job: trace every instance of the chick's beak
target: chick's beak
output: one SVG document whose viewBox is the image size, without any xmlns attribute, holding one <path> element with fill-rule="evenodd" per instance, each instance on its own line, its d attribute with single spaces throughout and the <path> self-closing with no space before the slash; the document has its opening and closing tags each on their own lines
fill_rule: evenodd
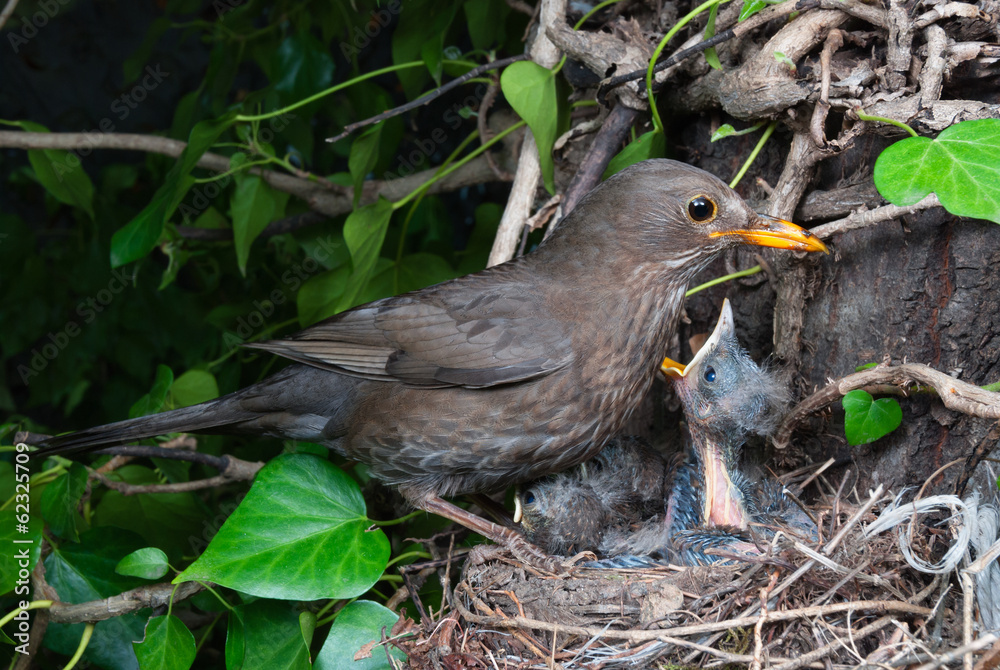
<svg viewBox="0 0 1000 670">
<path fill-rule="evenodd" d="M 711 237 L 734 235 L 741 237 L 747 243 L 759 246 L 772 247 L 800 251 L 822 251 L 828 254 L 829 250 L 823 242 L 809 231 L 787 221 L 766 215 L 758 214 L 756 218 L 748 228 L 714 232 L 710 233 Z"/>
<path fill-rule="evenodd" d="M 686 366 L 667 357 L 666 356 L 661 364 L 660 369 L 666 376 L 674 378 L 682 378 L 685 372 Z"/>
</svg>

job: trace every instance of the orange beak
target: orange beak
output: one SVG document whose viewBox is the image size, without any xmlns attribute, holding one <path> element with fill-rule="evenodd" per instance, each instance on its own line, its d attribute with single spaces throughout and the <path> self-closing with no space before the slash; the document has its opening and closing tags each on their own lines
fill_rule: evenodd
<svg viewBox="0 0 1000 670">
<path fill-rule="evenodd" d="M 665 357 L 660 367 L 660 371 L 669 377 L 678 378 L 683 377 L 686 366 L 667 357 Z"/>
<path fill-rule="evenodd" d="M 741 237 L 747 243 L 759 246 L 779 248 L 800 251 L 822 251 L 828 255 L 829 251 L 825 244 L 809 231 L 787 221 L 766 215 L 757 214 L 758 218 L 749 228 L 726 231 L 720 231 L 709 233 L 710 237 L 716 237 L 734 235 Z"/>
</svg>

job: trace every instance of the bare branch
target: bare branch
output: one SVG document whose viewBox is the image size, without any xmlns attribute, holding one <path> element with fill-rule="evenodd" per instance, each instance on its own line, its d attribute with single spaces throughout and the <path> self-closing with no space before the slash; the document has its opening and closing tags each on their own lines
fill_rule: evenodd
<svg viewBox="0 0 1000 670">
<path fill-rule="evenodd" d="M 93 475 L 101 481 L 104 485 L 125 495 L 186 492 L 215 487 L 235 482 L 252 480 L 260 469 L 264 466 L 264 462 L 248 462 L 228 455 L 222 457 L 226 464 L 219 475 L 207 479 L 164 484 L 135 485 L 113 480 L 103 473 L 95 470 L 92 471 Z"/>
<path fill-rule="evenodd" d="M 776 449 L 784 449 L 788 447 L 793 429 L 806 417 L 836 401 L 850 391 L 880 384 L 891 384 L 905 389 L 915 383 L 926 384 L 935 390 L 947 408 L 967 414 L 990 419 L 1000 419 L 1000 393 L 991 392 L 969 383 L 955 379 L 944 373 L 922 364 L 904 364 L 897 366 L 880 367 L 855 373 L 833 382 L 805 399 L 790 411 L 775 434 L 773 441 Z"/>
<path fill-rule="evenodd" d="M 184 582 L 179 585 L 164 583 L 141 587 L 101 600 L 97 600 L 79 604 L 54 603 L 49 610 L 52 623 L 76 623 L 101 621 L 146 608 L 154 608 L 168 605 L 176 587 L 176 593 L 173 598 L 174 603 L 188 598 L 205 589 L 204 585 L 198 582 Z"/>
</svg>

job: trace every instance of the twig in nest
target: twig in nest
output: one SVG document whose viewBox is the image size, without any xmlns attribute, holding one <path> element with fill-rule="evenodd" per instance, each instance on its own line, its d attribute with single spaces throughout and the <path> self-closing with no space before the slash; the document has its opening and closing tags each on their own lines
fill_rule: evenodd
<svg viewBox="0 0 1000 670">
<path fill-rule="evenodd" d="M 997 444 L 1000 439 L 1000 420 L 991 427 L 986 436 L 985 436 L 970 454 L 956 483 L 955 489 L 957 497 L 964 497 L 966 488 L 969 480 L 976 469 L 988 453 L 990 453 Z"/>
<path fill-rule="evenodd" d="M 656 64 L 653 71 L 656 73 L 683 61 L 719 44 L 740 36 L 776 18 L 795 12 L 819 7 L 820 0 L 800 0 L 795 3 L 787 2 L 772 6 L 733 27 L 721 32 L 710 38 L 688 48 L 678 51 Z M 612 89 L 629 82 L 644 79 L 647 73 L 647 68 L 609 78 L 600 85 L 596 98 L 600 104 L 607 106 L 607 95 Z M 658 90 L 658 84 L 654 84 L 654 90 Z M 640 83 L 640 88 L 644 88 L 644 84 Z"/>
<path fill-rule="evenodd" d="M 905 393 L 907 388 L 915 382 L 925 384 L 935 390 L 947 408 L 974 416 L 991 419 L 1000 419 L 1000 393 L 995 393 L 955 378 L 925 365 L 911 364 L 875 368 L 848 375 L 837 381 L 831 383 L 805 399 L 793 408 L 785 418 L 773 437 L 774 446 L 780 450 L 788 448 L 792 431 L 806 417 L 834 402 L 852 390 L 879 385 L 892 385 L 899 388 Z"/>
<path fill-rule="evenodd" d="M 383 121 L 424 105 L 456 87 L 487 72 L 504 67 L 518 61 L 528 60 L 528 53 L 484 64 L 412 101 L 364 120 L 348 124 L 340 134 L 326 139 L 327 142 L 336 142 L 346 137 L 356 130 Z"/>
</svg>

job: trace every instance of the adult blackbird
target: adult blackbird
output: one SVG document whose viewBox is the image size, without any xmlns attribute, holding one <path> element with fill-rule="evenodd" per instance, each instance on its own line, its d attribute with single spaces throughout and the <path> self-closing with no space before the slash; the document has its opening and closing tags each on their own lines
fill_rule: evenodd
<svg viewBox="0 0 1000 670">
<path fill-rule="evenodd" d="M 173 432 L 248 433 L 319 442 L 368 465 L 373 476 L 396 486 L 415 507 L 447 517 L 498 542 L 517 545 L 520 536 L 445 501 L 439 496 L 496 490 L 571 467 L 594 455 L 621 427 L 649 387 L 673 331 L 688 282 L 723 250 L 744 243 L 805 251 L 827 251 L 822 242 L 794 224 L 754 213 L 736 193 L 711 174 L 675 161 L 651 159 L 621 171 L 590 192 L 537 250 L 519 259 L 428 288 L 354 308 L 282 340 L 250 345 L 299 362 L 245 389 L 199 405 L 41 440 L 42 455 L 80 451 Z"/>
</svg>

